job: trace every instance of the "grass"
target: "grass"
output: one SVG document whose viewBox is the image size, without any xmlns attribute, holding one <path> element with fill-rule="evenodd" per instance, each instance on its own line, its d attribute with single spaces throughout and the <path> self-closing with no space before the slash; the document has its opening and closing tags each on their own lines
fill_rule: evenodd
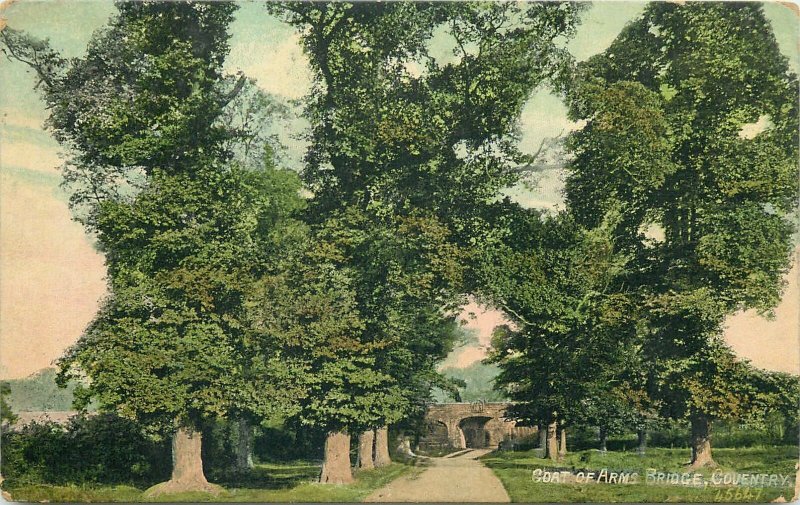
<svg viewBox="0 0 800 505">
<path fill-rule="evenodd" d="M 534 469 L 578 471 L 598 471 L 605 468 L 611 471 L 637 472 L 642 477 L 650 468 L 660 472 L 689 472 L 686 467 L 689 457 L 687 449 L 650 448 L 643 457 L 633 452 L 609 452 L 602 454 L 595 450 L 581 451 L 569 454 L 561 461 L 555 462 L 537 457 L 536 451 L 514 452 L 495 452 L 484 456 L 483 460 L 501 480 L 513 502 L 768 502 L 780 496 L 791 498 L 793 491 L 797 447 L 791 446 L 714 450 L 714 457 L 719 465 L 718 471 L 755 474 L 780 474 L 790 476 L 790 485 L 784 488 L 726 487 L 689 487 L 639 482 L 638 484 L 566 483 L 535 482 L 531 476 Z M 700 471 L 707 479 L 712 476 L 713 468 Z"/>
<path fill-rule="evenodd" d="M 347 485 L 327 485 L 311 482 L 319 475 L 320 465 L 305 461 L 281 464 L 275 463 L 256 465 L 251 475 L 240 481 L 221 483 L 226 489 L 220 497 L 202 493 L 185 493 L 166 495 L 154 500 L 148 500 L 143 495 L 144 489 L 128 486 L 76 486 L 31 485 L 7 490 L 15 501 L 86 502 L 134 502 L 151 501 L 174 502 L 212 502 L 216 501 L 245 502 L 359 502 L 372 492 L 404 474 L 422 470 L 411 465 L 400 463 L 393 463 L 389 466 L 374 470 L 355 472 L 355 482 Z"/>
<path fill-rule="evenodd" d="M 689 454 L 686 449 L 650 448 L 644 457 L 632 452 L 609 452 L 603 455 L 593 449 L 571 453 L 561 461 L 555 462 L 537 457 L 536 451 L 494 452 L 481 458 L 500 478 L 513 502 L 768 502 L 780 496 L 791 498 L 793 491 L 797 446 L 776 447 L 733 449 L 715 449 L 714 456 L 722 471 L 755 474 L 779 474 L 792 476 L 789 486 L 784 488 L 706 487 L 695 488 L 670 485 L 640 484 L 591 484 L 534 482 L 531 475 L 534 469 L 581 471 L 596 471 L 606 468 L 610 471 L 638 472 L 642 476 L 650 467 L 662 472 L 685 472 Z M 321 469 L 318 463 L 306 461 L 258 464 L 250 474 L 236 480 L 216 482 L 226 489 L 220 497 L 202 493 L 182 493 L 160 497 L 157 501 L 180 502 L 228 501 L 233 502 L 359 502 L 376 489 L 405 474 L 421 472 L 423 468 L 401 463 L 394 463 L 388 467 L 355 473 L 355 482 L 348 485 L 324 485 L 313 482 Z M 130 502 L 147 501 L 142 494 L 144 490 L 132 486 L 74 485 L 70 486 L 30 485 L 5 490 L 17 501 L 90 502 Z M 707 478 L 713 470 L 702 470 Z"/>
</svg>

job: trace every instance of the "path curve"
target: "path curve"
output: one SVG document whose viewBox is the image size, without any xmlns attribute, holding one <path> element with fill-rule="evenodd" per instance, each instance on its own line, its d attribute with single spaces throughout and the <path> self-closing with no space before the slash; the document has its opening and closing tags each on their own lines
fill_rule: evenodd
<svg viewBox="0 0 800 505">
<path fill-rule="evenodd" d="M 402 477 L 373 492 L 363 501 L 373 502 L 511 502 L 508 494 L 500 481 L 490 469 L 485 466 L 477 458 L 491 451 L 491 449 L 475 449 L 465 453 L 436 458 L 429 458 L 430 466 L 420 473 L 415 475 Z"/>
</svg>

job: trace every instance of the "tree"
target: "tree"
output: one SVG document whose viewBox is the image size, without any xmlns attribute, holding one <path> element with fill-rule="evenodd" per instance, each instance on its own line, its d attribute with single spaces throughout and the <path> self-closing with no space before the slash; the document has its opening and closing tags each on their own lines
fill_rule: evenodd
<svg viewBox="0 0 800 505">
<path fill-rule="evenodd" d="M 639 453 L 644 454 L 646 447 L 646 438 L 647 430 L 657 426 L 659 418 L 658 403 L 652 399 L 648 393 L 650 371 L 644 360 L 644 355 L 641 348 L 641 335 L 637 332 L 636 336 L 627 342 L 625 350 L 619 355 L 617 360 L 608 363 L 589 386 L 587 396 L 582 402 L 582 409 L 576 413 L 576 424 L 592 426 L 598 429 L 600 452 L 606 452 L 608 435 L 637 431 L 639 445 Z"/>
<path fill-rule="evenodd" d="M 138 194 L 133 204 L 104 203 L 97 215 L 98 241 L 106 254 L 110 280 L 110 296 L 80 341 L 67 352 L 60 365 L 65 379 L 75 372 L 89 377 L 90 384 L 75 396 L 96 398 L 102 406 L 167 432 L 176 428 L 174 447 L 176 465 L 172 481 L 153 493 L 177 491 L 188 486 L 213 489 L 204 483 L 200 455 L 200 430 L 204 420 L 233 414 L 265 417 L 291 404 L 302 391 L 292 383 L 293 363 L 281 357 L 275 340 L 254 338 L 241 306 L 262 273 L 268 271 L 273 235 L 280 232 L 270 219 L 272 183 L 261 173 L 233 169 L 227 173 L 214 170 L 179 176 L 153 177 L 148 187 Z"/>
<path fill-rule="evenodd" d="M 579 8 L 571 4 L 446 4 L 401 2 L 384 4 L 287 2 L 267 5 L 269 9 L 297 28 L 314 72 L 314 91 L 307 99 L 306 114 L 313 128 L 303 176 L 314 195 L 310 202 L 311 219 L 325 220 L 332 216 L 351 216 L 354 235 L 364 238 L 351 254 L 359 310 L 365 323 L 364 340 L 380 343 L 379 365 L 400 385 L 408 410 L 398 412 L 398 418 L 419 414 L 433 384 L 445 384 L 434 365 L 453 345 L 449 328 L 465 287 L 454 269 L 467 249 L 495 231 L 490 221 L 498 191 L 518 178 L 515 168 L 526 158 L 515 148 L 517 122 L 525 101 L 538 85 L 557 76 L 567 61 L 566 53 L 553 42 L 557 36 L 571 34 Z M 430 53 L 430 41 L 438 29 L 452 37 L 455 62 L 437 61 Z M 388 455 L 384 427 L 377 431 L 377 450 Z M 415 255 L 434 259 L 428 262 L 411 260 Z M 402 234 L 412 224 L 419 232 Z M 405 243 L 396 244 L 399 231 Z"/>
<path fill-rule="evenodd" d="M 13 412 L 7 401 L 8 396 L 10 395 L 11 389 L 9 383 L 4 382 L 0 384 L 0 422 L 4 425 L 9 425 L 15 423 L 18 418 Z"/>
<path fill-rule="evenodd" d="M 289 404 L 302 391 L 292 386 L 293 361 L 282 359 L 273 340 L 253 338 L 242 304 L 259 277 L 269 270 L 273 258 L 292 248 L 295 225 L 290 216 L 302 209 L 298 178 L 272 167 L 271 149 L 247 122 L 254 112 L 270 115 L 264 97 L 252 91 L 243 75 L 236 80 L 222 75 L 230 22 L 236 5 L 228 3 L 118 3 L 119 14 L 91 40 L 85 57 L 66 61 L 44 43 L 12 30 L 2 31 L 7 54 L 35 68 L 50 112 L 48 124 L 56 139 L 70 149 L 72 156 L 63 173 L 76 217 L 95 235 L 106 257 L 110 294 L 81 339 L 60 359 L 62 382 L 73 376 L 85 377 L 89 384 L 76 394 L 81 402 L 94 396 L 103 408 L 142 422 L 158 432 L 173 432 L 173 479 L 148 491 L 152 494 L 187 490 L 218 491 L 204 477 L 200 450 L 202 421 L 228 415 L 264 416 Z M 227 122 L 233 108 L 254 104 L 240 123 Z"/>
<path fill-rule="evenodd" d="M 312 125 L 311 146 L 307 154 L 304 177 L 314 194 L 312 206 L 319 216 L 351 204 L 380 216 L 425 208 L 449 225 L 464 243 L 488 232 L 492 224 L 484 222 L 501 189 L 516 182 L 521 164 L 530 160 L 516 148 L 518 120 L 523 107 L 533 91 L 544 83 L 560 80 L 568 67 L 569 54 L 553 40 L 572 35 L 582 7 L 572 3 L 480 3 L 448 4 L 405 2 L 383 4 L 347 3 L 319 4 L 287 2 L 267 7 L 298 29 L 314 72 L 314 93 L 308 98 L 306 114 Z M 438 59 L 431 54 L 431 41 L 436 31 L 445 32 L 451 43 L 452 57 Z"/>
<path fill-rule="evenodd" d="M 47 44 L 8 27 L 0 36 L 8 56 L 31 66 L 39 78 L 38 87 L 50 112 L 46 124 L 60 144 L 69 149 L 70 158 L 63 168 L 64 184 L 71 192 L 70 201 L 77 218 L 93 230 L 93 214 L 102 201 L 124 199 L 137 191 L 154 169 L 177 171 L 188 170 L 198 161 L 227 157 L 222 150 L 224 140 L 236 134 L 218 121 L 226 105 L 240 92 L 246 81 L 242 75 L 234 85 L 231 78 L 222 75 L 222 66 L 228 51 L 228 27 L 236 5 L 193 2 L 160 3 L 118 3 L 118 13 L 106 27 L 93 35 L 84 58 L 65 60 Z"/>
<path fill-rule="evenodd" d="M 547 431 L 545 455 L 556 460 L 559 450 L 557 437 L 567 426 L 580 420 L 585 414 L 586 405 L 602 380 L 608 379 L 607 371 L 619 369 L 618 364 L 635 335 L 635 319 L 631 317 L 632 301 L 619 286 L 621 260 L 611 251 L 611 241 L 598 230 L 586 233 L 568 215 L 540 216 L 537 212 L 519 209 L 513 221 L 514 228 L 508 243 L 488 252 L 483 263 L 481 297 L 490 304 L 506 312 L 513 323 L 496 329 L 488 362 L 498 364 L 502 370 L 494 383 L 515 403 L 508 414 Z"/>
<path fill-rule="evenodd" d="M 352 481 L 350 462 L 350 434 L 375 425 L 381 420 L 395 420 L 396 412 L 402 411 L 403 398 L 395 381 L 376 366 L 375 352 L 379 343 L 363 340 L 363 322 L 358 311 L 352 271 L 341 248 L 342 229 L 335 220 L 313 233 L 309 233 L 303 249 L 296 255 L 284 258 L 285 264 L 273 274 L 262 277 L 248 304 L 250 315 L 258 334 L 283 341 L 285 359 L 296 360 L 300 367 L 293 380 L 304 387 L 295 414 L 302 426 L 326 431 L 325 453 L 320 483 L 346 483 Z"/>
<path fill-rule="evenodd" d="M 660 370 L 656 391 L 670 416 L 688 417 L 692 424 L 693 466 L 714 465 L 710 450 L 710 426 L 715 418 L 741 414 L 744 403 L 732 354 L 720 337 L 725 316 L 742 309 L 754 308 L 766 313 L 777 303 L 790 262 L 792 246 L 790 217 L 797 201 L 797 79 L 782 56 L 760 4 L 719 4 L 695 5 L 653 4 L 621 33 L 608 50 L 579 66 L 575 82 L 568 92 L 572 117 L 587 123 L 567 141 L 574 158 L 569 167 L 566 199 L 581 223 L 591 227 L 613 215 L 617 224 L 618 248 L 631 254 L 634 275 L 630 284 L 639 288 L 650 313 L 652 331 L 646 351 Z"/>
</svg>

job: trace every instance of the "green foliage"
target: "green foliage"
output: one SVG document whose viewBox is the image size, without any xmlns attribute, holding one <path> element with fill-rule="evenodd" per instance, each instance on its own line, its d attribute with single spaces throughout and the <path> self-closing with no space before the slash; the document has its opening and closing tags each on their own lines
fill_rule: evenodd
<svg viewBox="0 0 800 505">
<path fill-rule="evenodd" d="M 177 417 L 196 420 L 239 411 L 270 415 L 297 392 L 288 385 L 289 369 L 271 350 L 272 341 L 254 339 L 246 326 L 243 301 L 261 273 L 271 267 L 270 255 L 291 246 L 292 224 L 284 234 L 277 229 L 288 214 L 302 206 L 297 196 L 295 203 L 282 192 L 296 194 L 297 186 L 277 170 L 251 171 L 237 169 L 217 171 L 212 166 L 189 175 L 168 175 L 159 172 L 131 204 L 104 202 L 98 215 L 99 241 L 107 256 L 112 293 L 82 338 L 59 363 L 65 378 L 76 372 L 92 379 L 81 393 L 82 397 L 96 396 L 103 407 L 116 409 L 127 416 L 166 427 Z"/>
<path fill-rule="evenodd" d="M 476 362 L 464 368 L 449 367 L 442 370 L 442 373 L 445 377 L 456 380 L 461 385 L 457 388 L 458 392 L 458 400 L 465 402 L 481 401 L 498 402 L 506 401 L 507 399 L 501 392 L 494 388 L 494 381 L 500 370 L 496 365 L 491 365 L 480 362 Z M 453 401 L 453 398 L 442 393 L 434 399 L 440 402 Z"/>
<path fill-rule="evenodd" d="M 572 4 L 521 4 L 327 3 L 284 2 L 266 7 L 297 28 L 314 72 L 314 91 L 306 100 L 306 115 L 313 128 L 303 176 L 313 194 L 309 208 L 311 221 L 336 232 L 345 265 L 351 272 L 357 312 L 363 324 L 361 342 L 374 346 L 376 368 L 385 372 L 396 389 L 395 405 L 379 423 L 383 424 L 408 416 L 420 416 L 433 386 L 453 387 L 436 372 L 436 363 L 447 355 L 454 343 L 454 316 L 466 284 L 462 265 L 469 262 L 468 248 L 495 231 L 488 221 L 499 190 L 517 179 L 513 168 L 525 159 L 516 147 L 516 126 L 522 107 L 535 87 L 560 73 L 569 58 L 552 40 L 572 32 L 579 8 Z M 429 47 L 436 32 L 443 30 L 453 39 L 454 62 L 436 62 Z M 336 370 L 348 377 L 348 370 Z"/>
<path fill-rule="evenodd" d="M 155 169 L 170 170 L 186 169 L 203 159 L 223 156 L 221 141 L 235 134 L 217 121 L 233 96 L 231 80 L 222 76 L 222 65 L 228 50 L 228 25 L 237 6 L 232 3 L 164 2 L 141 3 L 117 3 L 118 12 L 107 26 L 93 35 L 84 58 L 64 60 L 45 43 L 13 30 L 5 30 L 2 39 L 10 55 L 33 67 L 41 79 L 41 91 L 49 112 L 47 124 L 56 139 L 69 151 L 70 159 L 62 171 L 76 217 L 93 229 L 96 205 L 104 201 L 124 199 L 139 190 L 144 178 Z"/>
<path fill-rule="evenodd" d="M 637 82 L 624 81 L 603 86 L 594 83 L 589 76 L 580 89 L 591 97 L 591 101 L 580 103 L 582 116 L 593 118 L 584 128 L 570 135 L 566 145 L 574 156 L 571 167 L 580 167 L 572 170 L 566 181 L 566 197 L 571 210 L 579 222 L 590 227 L 599 226 L 610 217 L 621 246 L 634 247 L 637 240 L 642 240 L 640 226 L 653 218 L 653 199 L 664 198 L 660 191 L 666 177 L 675 172 L 676 168 L 670 156 L 671 140 L 665 135 L 669 130 L 669 124 L 661 108 L 662 102 L 660 97 Z"/>
<path fill-rule="evenodd" d="M 278 462 L 305 459 L 319 461 L 323 460 L 323 451 L 326 434 L 324 430 L 301 424 L 297 418 L 292 418 L 273 426 L 262 426 L 257 429 L 257 435 L 254 440 L 253 451 L 255 457 L 262 462 Z"/>
<path fill-rule="evenodd" d="M 396 385 L 388 375 L 377 368 L 375 354 L 376 344 L 363 339 L 364 323 L 357 310 L 351 269 L 346 266 L 344 253 L 335 241 L 340 230 L 334 222 L 330 228 L 316 235 L 308 235 L 297 255 L 282 258 L 283 264 L 273 274 L 261 277 L 246 304 L 258 339 L 277 339 L 281 344 L 282 362 L 292 364 L 296 372 L 292 379 L 301 389 L 301 394 L 294 397 L 299 401 L 298 410 L 293 411 L 304 424 L 330 429 L 355 429 L 376 425 L 381 419 L 396 416 L 392 412 L 402 400 Z"/>
<path fill-rule="evenodd" d="M 358 309 L 365 324 L 362 338 L 376 347 L 376 367 L 389 374 L 399 387 L 403 406 L 393 416 L 395 421 L 402 417 L 420 415 L 434 385 L 443 384 L 443 379 L 436 371 L 436 364 L 443 359 L 452 348 L 457 337 L 454 310 L 459 299 L 457 289 L 461 284 L 463 253 L 450 241 L 451 233 L 436 217 L 421 215 L 399 216 L 376 223 L 351 207 L 331 221 L 332 230 L 345 255 L 345 264 L 354 264 L 354 287 Z"/>
<path fill-rule="evenodd" d="M 131 421 L 111 415 L 95 415 L 87 417 L 73 417 L 65 427 L 51 422 L 39 423 L 33 422 L 18 430 L 4 432 L 2 436 L 3 453 L 2 472 L 7 487 L 35 484 L 79 484 L 94 483 L 148 485 L 168 476 L 171 464 L 167 442 L 154 441 L 143 434 L 141 428 Z"/>
<path fill-rule="evenodd" d="M 275 167 L 276 141 L 264 132 L 269 121 L 286 110 L 242 76 L 234 80 L 221 72 L 228 49 L 229 28 L 235 4 L 175 2 L 120 4 L 108 27 L 94 34 L 85 57 L 68 61 L 61 59 L 44 44 L 10 30 L 3 38 L 9 54 L 33 67 L 42 79 L 42 93 L 50 111 L 48 124 L 57 140 L 73 154 L 63 174 L 77 216 L 98 238 L 99 246 L 106 256 L 111 294 L 83 337 L 60 361 L 61 380 L 87 376 L 86 386 L 75 391 L 79 405 L 97 397 L 103 409 L 112 409 L 156 428 L 171 427 L 176 419 L 189 424 L 228 414 L 269 416 L 286 407 L 299 393 L 290 380 L 294 371 L 274 352 L 275 339 L 254 339 L 246 320 L 243 303 L 258 278 L 271 270 L 274 256 L 289 254 L 303 228 L 290 217 L 303 209 L 298 178 Z"/>
<path fill-rule="evenodd" d="M 778 303 L 791 259 L 793 226 L 791 220 L 797 202 L 798 114 L 797 77 L 790 72 L 759 4 L 699 4 L 685 7 L 672 4 L 651 4 L 642 16 L 627 26 L 607 50 L 578 66 L 576 78 L 567 91 L 572 118 L 587 123 L 569 138 L 568 147 L 574 155 L 567 180 L 567 201 L 578 222 L 590 227 L 613 222 L 616 250 L 626 252 L 631 273 L 627 284 L 638 290 L 650 325 L 642 352 L 652 365 L 648 391 L 663 402 L 664 413 L 675 417 L 707 415 L 720 418 L 765 415 L 767 394 L 758 392 L 765 384 L 751 367 L 737 361 L 721 338 L 725 318 L 737 310 L 752 308 L 766 314 Z M 746 131 L 759 120 L 767 126 L 761 131 Z"/>
<path fill-rule="evenodd" d="M 534 212 L 519 209 L 513 219 L 513 234 L 506 244 L 487 252 L 481 273 L 484 289 L 482 295 L 488 302 L 505 311 L 514 324 L 496 328 L 488 362 L 499 364 L 501 371 L 495 383 L 515 404 L 512 410 L 518 418 L 535 423 L 552 421 L 555 417 L 570 423 L 586 410 L 585 401 L 593 396 L 596 382 L 607 379 L 605 374 L 618 368 L 618 362 L 634 341 L 636 330 L 630 298 L 618 290 L 620 259 L 611 249 L 611 242 L 602 229 L 587 233 L 566 214 L 543 217 Z"/>
<path fill-rule="evenodd" d="M 71 378 L 88 379 L 75 393 L 80 406 L 95 397 L 103 409 L 116 411 L 156 429 L 171 428 L 176 421 L 197 426 L 204 420 L 230 414 L 271 416 L 296 397 L 291 368 L 274 353 L 275 340 L 254 338 L 247 324 L 243 303 L 258 278 L 271 269 L 274 255 L 289 254 L 301 226 L 290 217 L 303 209 L 298 178 L 275 167 L 276 140 L 264 133 L 265 124 L 284 110 L 243 76 L 235 80 L 223 75 L 222 69 L 228 50 L 228 27 L 236 6 L 231 3 L 119 3 L 108 27 L 94 34 L 84 57 L 67 61 L 57 57 L 46 45 L 17 32 L 9 32 L 2 38 L 10 55 L 32 66 L 43 80 L 42 93 L 50 111 L 48 124 L 57 140 L 73 155 L 63 173 L 76 215 L 96 236 L 108 268 L 110 295 L 80 341 L 59 362 L 62 383 Z M 26 57 L 48 54 L 48 59 Z"/>
<path fill-rule="evenodd" d="M 2 382 L 0 385 L 0 423 L 4 426 L 16 422 L 17 417 L 13 412 L 7 400 L 10 395 L 11 389 L 10 385 L 6 382 Z"/>
<path fill-rule="evenodd" d="M 581 6 L 574 4 L 469 2 L 465 3 L 344 3 L 312 4 L 301 2 L 270 3 L 267 8 L 298 28 L 314 72 L 314 90 L 306 111 L 312 125 L 312 142 L 304 175 L 315 195 L 314 204 L 327 211 L 351 204 L 382 216 L 388 213 L 405 213 L 413 209 L 428 209 L 454 227 L 462 239 L 490 232 L 478 210 L 496 199 L 499 190 L 515 180 L 514 167 L 524 158 L 516 148 L 516 127 L 523 106 L 536 86 L 559 77 L 569 61 L 569 56 L 553 39 L 572 35 Z M 441 31 L 452 41 L 452 57 L 440 62 L 430 53 L 432 38 Z"/>
</svg>

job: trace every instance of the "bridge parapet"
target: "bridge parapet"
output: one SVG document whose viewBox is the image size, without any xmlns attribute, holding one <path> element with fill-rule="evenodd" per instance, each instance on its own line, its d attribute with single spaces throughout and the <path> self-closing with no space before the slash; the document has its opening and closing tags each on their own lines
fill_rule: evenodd
<svg viewBox="0 0 800 505">
<path fill-rule="evenodd" d="M 446 443 L 452 449 L 476 448 L 481 447 L 495 447 L 505 440 L 514 439 L 535 432 L 535 429 L 518 427 L 513 419 L 506 418 L 506 411 L 511 404 L 507 402 L 481 402 L 429 404 L 426 413 L 426 418 L 429 428 L 429 433 L 421 441 L 420 445 L 442 446 L 446 436 Z"/>
</svg>

